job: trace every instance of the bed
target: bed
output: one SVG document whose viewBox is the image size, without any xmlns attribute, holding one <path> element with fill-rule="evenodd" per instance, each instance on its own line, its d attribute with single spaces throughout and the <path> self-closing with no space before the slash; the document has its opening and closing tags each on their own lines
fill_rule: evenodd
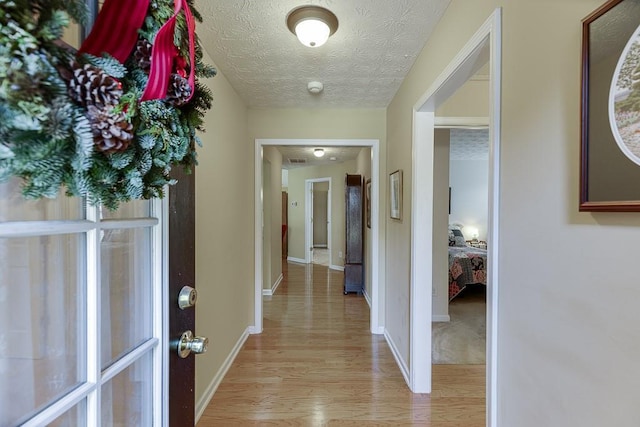
<svg viewBox="0 0 640 427">
<path fill-rule="evenodd" d="M 449 253 L 448 260 L 449 271 L 448 275 L 449 279 L 449 302 L 457 296 L 469 285 L 474 284 L 479 284 L 486 285 L 487 273 L 486 275 L 487 255 L 487 250 L 468 246 L 460 230 L 449 228 Z"/>
</svg>

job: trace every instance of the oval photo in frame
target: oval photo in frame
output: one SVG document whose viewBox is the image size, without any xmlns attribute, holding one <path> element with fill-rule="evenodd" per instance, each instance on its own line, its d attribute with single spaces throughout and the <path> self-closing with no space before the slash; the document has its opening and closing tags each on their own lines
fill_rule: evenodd
<svg viewBox="0 0 640 427">
<path fill-rule="evenodd" d="M 636 164 L 640 166 L 640 26 L 638 26 L 626 45 L 617 63 L 610 88 L 608 109 L 610 126 L 616 143 L 625 156 Z"/>
</svg>

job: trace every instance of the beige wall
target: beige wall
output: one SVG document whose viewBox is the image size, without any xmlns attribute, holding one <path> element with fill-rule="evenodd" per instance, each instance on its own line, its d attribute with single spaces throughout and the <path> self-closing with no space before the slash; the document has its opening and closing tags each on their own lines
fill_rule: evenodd
<svg viewBox="0 0 640 427">
<path fill-rule="evenodd" d="M 433 235 L 433 287 L 434 291 L 432 305 L 432 316 L 436 319 L 444 320 L 441 316 L 448 316 L 448 228 L 449 216 L 448 211 L 450 155 L 450 129 L 436 129 L 434 137 L 434 202 L 433 221 L 435 225 Z"/>
<path fill-rule="evenodd" d="M 265 261 L 269 263 L 262 267 L 267 267 L 269 271 L 269 275 L 263 284 L 263 287 L 269 289 L 275 285 L 282 273 L 282 154 L 274 147 L 264 147 L 263 156 L 268 162 L 270 169 L 269 174 L 269 181 L 263 181 L 263 186 L 265 193 L 265 204 L 264 209 L 269 209 L 269 220 L 265 220 L 265 231 L 264 238 L 267 251 Z"/>
<path fill-rule="evenodd" d="M 638 426 L 640 409 L 637 404 L 640 379 L 636 356 L 640 353 L 640 310 L 636 307 L 640 296 L 637 277 L 635 240 L 640 239 L 640 217 L 634 213 L 578 213 L 579 165 L 581 20 L 604 2 L 600 0 L 479 0 L 473 1 L 453 0 L 388 110 L 388 171 L 404 168 L 408 184 L 411 173 L 411 108 L 494 9 L 502 5 L 503 13 L 501 189 L 500 194 L 500 249 L 496 274 L 499 280 L 498 383 L 498 426 Z M 409 200 L 404 223 L 388 224 L 387 265 L 388 308 L 387 331 L 396 342 L 405 345 L 409 325 L 402 313 L 407 311 L 409 236 Z M 411 192 L 407 184 L 404 195 Z"/>
<path fill-rule="evenodd" d="M 489 84 L 488 80 L 469 80 L 436 110 L 436 117 L 489 117 Z"/>
<path fill-rule="evenodd" d="M 201 135 L 204 146 L 197 151 L 199 164 L 196 170 L 196 279 L 199 298 L 196 313 L 196 332 L 210 339 L 211 344 L 207 353 L 198 356 L 196 360 L 196 403 L 200 404 L 205 391 L 248 326 L 253 325 L 254 277 L 254 228 L 253 173 L 247 173 L 247 162 L 252 163 L 253 148 L 246 131 L 247 111 L 236 92 L 232 89 L 223 74 L 205 82 L 214 92 L 213 108 L 207 114 L 205 124 L 206 132 Z"/>
<path fill-rule="evenodd" d="M 346 173 L 356 173 L 356 162 L 352 160 L 346 162 L 324 166 L 314 166 L 298 168 L 289 170 L 289 204 L 288 208 L 289 218 L 289 257 L 299 260 L 305 260 L 305 180 L 329 177 L 331 180 L 331 265 L 340 267 L 344 266 L 344 259 L 339 256 L 341 252 L 344 256 L 345 241 L 344 184 Z"/>
</svg>

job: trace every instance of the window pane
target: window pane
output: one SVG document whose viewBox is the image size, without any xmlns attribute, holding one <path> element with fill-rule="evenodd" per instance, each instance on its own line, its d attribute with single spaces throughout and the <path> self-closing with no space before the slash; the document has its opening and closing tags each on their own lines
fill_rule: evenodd
<svg viewBox="0 0 640 427">
<path fill-rule="evenodd" d="M 75 234 L 22 238 L 0 238 L 0 379 L 0 426 L 13 426 L 20 423 L 85 381 L 85 318 L 84 289 L 82 285 L 85 281 L 84 256 L 85 234 Z"/>
<path fill-rule="evenodd" d="M 148 200 L 133 200 L 120 205 L 116 211 L 112 211 L 104 207 L 101 208 L 101 217 L 104 219 L 112 219 L 135 218 L 144 218 L 150 216 L 151 206 L 151 202 Z"/>
<path fill-rule="evenodd" d="M 101 323 L 102 339 L 101 344 L 102 368 L 106 367 L 135 347 L 152 336 L 152 269 L 151 228 L 141 228 L 139 229 L 124 229 L 104 230 L 101 246 L 101 260 L 102 294 Z"/>
<path fill-rule="evenodd" d="M 82 401 L 82 402 L 71 409 L 58 418 L 48 425 L 48 427 L 79 427 L 87 425 L 86 420 L 86 401 Z"/>
<path fill-rule="evenodd" d="M 153 352 L 151 351 L 145 355 L 102 387 L 101 406 L 101 414 L 102 426 L 127 427 L 145 427 L 152 426 L 153 402 L 152 398 L 153 384 L 152 366 L 153 360 L 152 356 Z"/>
<path fill-rule="evenodd" d="M 57 198 L 53 199 L 27 200 L 23 198 L 20 192 L 21 183 L 19 179 L 14 178 L 4 183 L 0 183 L 0 221 L 19 221 L 42 220 L 75 220 L 84 218 L 84 210 L 83 199 L 79 198 L 73 198 L 65 196 L 62 189 Z"/>
</svg>

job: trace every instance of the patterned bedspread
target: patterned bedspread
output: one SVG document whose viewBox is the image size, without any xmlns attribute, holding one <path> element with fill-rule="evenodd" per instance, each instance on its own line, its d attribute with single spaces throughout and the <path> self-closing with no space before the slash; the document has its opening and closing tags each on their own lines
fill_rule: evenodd
<svg viewBox="0 0 640 427">
<path fill-rule="evenodd" d="M 468 284 L 482 284 L 486 285 L 486 278 L 487 250 L 470 247 L 449 247 L 449 302 L 463 291 Z"/>
</svg>

